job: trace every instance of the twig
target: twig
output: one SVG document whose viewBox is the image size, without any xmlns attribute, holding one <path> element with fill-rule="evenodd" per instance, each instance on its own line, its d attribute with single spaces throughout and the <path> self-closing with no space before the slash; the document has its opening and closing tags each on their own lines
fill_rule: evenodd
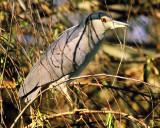
<svg viewBox="0 0 160 128">
<path fill-rule="evenodd" d="M 140 121 L 134 117 L 129 115 L 125 113 L 113 111 L 108 111 L 94 110 L 79 109 L 76 110 L 71 112 L 65 112 L 60 114 L 56 114 L 48 116 L 45 116 L 44 119 L 45 120 L 51 119 L 63 116 L 76 115 L 74 114 L 79 115 L 94 114 L 107 114 L 111 113 L 117 115 L 118 117 L 118 115 L 123 117 L 134 122 L 139 124 L 145 128 L 151 128 L 144 123 Z"/>
<path fill-rule="evenodd" d="M 143 82 L 143 81 L 131 78 L 124 77 L 120 76 L 111 75 L 105 74 L 96 74 L 94 75 L 88 75 L 76 77 L 71 78 L 62 82 L 57 85 L 55 86 L 57 86 L 70 80 L 81 79 L 82 78 L 93 77 L 104 76 L 109 77 L 113 77 L 123 79 L 135 81 L 139 82 L 152 87 L 159 88 L 160 90 L 160 87 L 157 86 L 146 82 Z M 25 107 L 17 117 L 11 127 L 12 128 L 13 128 L 16 123 L 18 120 L 22 115 L 28 106 L 38 97 L 45 92 L 51 88 L 48 88 L 44 90 L 40 93 L 25 106 Z M 50 82 L 44 85 L 47 85 L 48 84 L 48 85 L 56 81 L 52 81 Z M 44 86 L 43 84 L 42 86 Z"/>
<path fill-rule="evenodd" d="M 66 82 L 70 80 L 80 79 L 84 78 L 93 77 L 105 76 L 106 77 L 112 77 L 121 79 L 134 81 L 139 82 L 152 87 L 159 88 L 160 90 L 160 87 L 153 84 L 148 83 L 141 80 L 136 79 L 132 78 L 130 78 L 121 76 L 106 74 L 96 74 L 92 75 L 87 75 L 75 77 L 73 77 L 63 82 Z M 51 84 L 53 82 L 52 80 Z"/>
<path fill-rule="evenodd" d="M 109 88 L 116 90 L 124 91 L 131 92 L 137 94 L 141 94 L 139 95 L 145 96 L 151 98 L 151 96 L 137 91 L 128 89 L 129 88 L 121 88 L 109 85 L 106 85 L 94 83 L 90 83 L 76 82 L 72 82 L 70 85 L 70 86 L 75 85 L 80 85 L 84 86 L 88 85 L 93 86 L 98 86 L 102 87 Z M 152 97 L 153 100 L 158 100 L 158 98 Z"/>
<path fill-rule="evenodd" d="M 28 103 L 23 109 L 14 121 L 10 128 L 13 128 L 17 122 L 24 112 L 33 101 L 38 97 L 45 92 L 51 88 L 48 88 L 44 90 L 40 93 L 34 98 L 29 102 Z"/>
</svg>

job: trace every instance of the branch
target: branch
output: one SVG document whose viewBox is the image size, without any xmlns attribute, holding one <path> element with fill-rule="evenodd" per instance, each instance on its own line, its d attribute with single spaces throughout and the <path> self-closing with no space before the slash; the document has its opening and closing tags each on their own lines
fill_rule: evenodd
<svg viewBox="0 0 160 128">
<path fill-rule="evenodd" d="M 107 114 L 111 113 L 116 115 L 117 116 L 122 116 L 122 117 L 132 121 L 135 123 L 136 123 L 146 128 L 151 128 L 144 123 L 140 121 L 132 116 L 129 115 L 125 113 L 113 111 L 108 111 L 94 110 L 79 109 L 77 109 L 71 112 L 66 112 L 58 114 L 54 114 L 49 116 L 45 116 L 44 119 L 45 120 L 47 120 L 63 116 L 75 115 L 79 115 L 80 117 L 80 115 L 93 114 Z"/>
<path fill-rule="evenodd" d="M 82 78 L 95 77 L 102 76 L 111 77 L 123 79 L 128 80 L 136 81 L 152 87 L 159 88 L 160 90 L 160 87 L 157 86 L 146 82 L 143 82 L 143 81 L 131 78 L 124 77 L 115 75 L 101 74 L 97 74 L 93 75 L 88 75 L 76 77 L 71 78 L 64 81 L 60 83 L 55 86 L 53 87 L 55 87 L 61 84 L 65 83 L 70 80 L 81 79 Z M 38 97 L 45 92 L 51 88 L 48 88 L 44 90 L 40 93 L 25 106 L 25 107 L 17 117 L 11 127 L 11 128 L 15 127 L 14 126 L 22 115 L 28 106 Z M 40 86 L 43 86 L 48 85 L 55 82 L 56 81 L 52 81 L 46 84 Z"/>
<path fill-rule="evenodd" d="M 14 128 L 15 125 L 24 112 L 29 106 L 30 104 L 31 106 L 31 104 L 35 99 L 36 101 L 36 97 L 37 98 L 42 94 L 50 89 L 51 88 L 48 88 L 42 91 L 40 92 L 42 93 L 40 93 L 34 98 L 29 102 L 28 103 L 23 109 L 14 121 L 10 128 Z"/>
</svg>

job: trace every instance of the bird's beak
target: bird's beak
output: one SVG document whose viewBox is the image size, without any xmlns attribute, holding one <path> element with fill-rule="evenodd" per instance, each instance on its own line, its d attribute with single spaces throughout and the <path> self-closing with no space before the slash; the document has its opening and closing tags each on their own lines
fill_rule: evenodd
<svg viewBox="0 0 160 128">
<path fill-rule="evenodd" d="M 113 20 L 113 21 L 110 22 L 111 26 L 110 30 L 111 29 L 120 28 L 125 27 L 129 27 L 130 25 L 125 23 Z"/>
</svg>

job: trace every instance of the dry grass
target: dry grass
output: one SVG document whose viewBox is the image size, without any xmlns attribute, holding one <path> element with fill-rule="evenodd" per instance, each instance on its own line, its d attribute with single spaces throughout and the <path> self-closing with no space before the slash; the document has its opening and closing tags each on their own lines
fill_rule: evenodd
<svg viewBox="0 0 160 128">
<path fill-rule="evenodd" d="M 1 125 L 4 127 L 10 127 L 11 125 L 17 127 L 52 127 L 75 127 L 117 127 L 121 128 L 134 127 L 159 127 L 160 112 L 159 101 L 159 78 L 159 45 L 159 27 L 157 7 L 159 3 L 149 2 L 145 7 L 143 2 L 137 3 L 133 0 L 127 3 L 128 2 L 117 3 L 113 0 L 113 5 L 107 4 L 106 1 L 100 2 L 94 2 L 83 1 L 75 3 L 69 0 L 61 5 L 57 6 L 53 6 L 50 2 L 43 1 L 37 3 L 31 0 L 27 1 L 5 1 L 0 2 L 0 86 L 1 84 L 0 99 Z M 131 34 L 124 34 L 125 31 L 114 31 L 109 33 L 100 50 L 92 61 L 87 67 L 81 75 L 81 77 L 73 78 L 74 80 L 68 87 L 69 93 L 74 98 L 71 106 L 65 95 L 58 92 L 55 88 L 42 91 L 43 95 L 40 94 L 35 100 L 25 104 L 17 95 L 18 90 L 31 68 L 39 57 L 45 50 L 58 36 L 62 32 L 67 28 L 73 26 L 74 23 L 71 22 L 70 17 L 76 21 L 74 22 L 79 22 L 79 19 L 73 14 L 79 14 L 80 18 L 85 14 L 91 13 L 96 10 L 110 10 L 109 13 L 111 13 L 113 18 L 129 19 L 135 16 L 144 15 L 151 16 L 155 19 L 150 33 L 152 44 L 144 44 L 141 42 L 135 42 Z M 126 37 L 130 38 L 131 43 L 127 45 Z M 87 3 L 90 6 L 82 6 Z M 123 45 L 119 45 L 120 41 L 122 41 Z M 113 39 L 108 40 L 112 35 Z M 145 76 L 147 81 L 143 81 Z M 145 27 L 149 26 L 149 22 Z M 147 68 L 143 65 L 146 64 Z M 69 16 L 64 16 L 65 14 Z"/>
</svg>

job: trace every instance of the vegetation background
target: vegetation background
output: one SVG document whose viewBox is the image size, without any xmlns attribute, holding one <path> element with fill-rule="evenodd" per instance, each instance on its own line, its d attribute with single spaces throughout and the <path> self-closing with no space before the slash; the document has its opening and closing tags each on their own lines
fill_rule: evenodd
<svg viewBox="0 0 160 128">
<path fill-rule="evenodd" d="M 160 109 L 159 105 L 160 93 L 160 51 L 160 0 L 1 0 L 0 3 L 0 101 L 1 127 L 30 127 L 113 127 L 119 128 L 144 127 L 160 127 Z M 65 96 L 58 92 L 55 93 L 55 89 L 44 93 L 42 99 L 38 99 L 28 107 L 23 114 L 21 112 L 26 105 L 22 100 L 18 98 L 17 93 L 25 78 L 34 64 L 44 52 L 47 47 L 66 29 L 80 23 L 81 20 L 95 11 L 102 11 L 108 13 L 113 19 L 125 22 L 132 26 L 126 29 L 116 29 L 116 31 L 110 30 L 106 33 L 106 38 L 101 48 L 91 63 L 87 67 L 81 75 L 81 77 L 75 79 L 68 87 L 73 98 L 74 103 L 77 109 L 76 110 L 70 105 Z M 20 112 L 23 116 L 19 116 Z"/>
</svg>

